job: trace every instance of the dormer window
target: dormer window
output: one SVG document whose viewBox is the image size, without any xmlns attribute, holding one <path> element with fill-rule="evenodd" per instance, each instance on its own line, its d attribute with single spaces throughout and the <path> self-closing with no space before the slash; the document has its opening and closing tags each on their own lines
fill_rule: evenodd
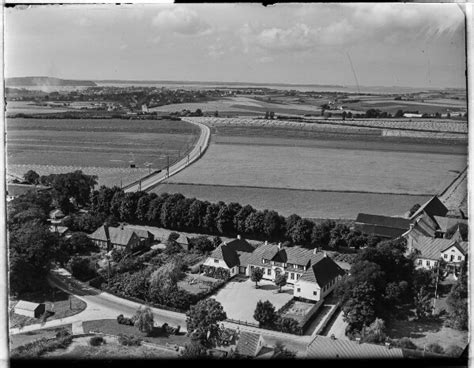
<svg viewBox="0 0 474 368">
<path fill-rule="evenodd" d="M 219 263 L 219 259 L 214 259 L 214 263 Z"/>
</svg>

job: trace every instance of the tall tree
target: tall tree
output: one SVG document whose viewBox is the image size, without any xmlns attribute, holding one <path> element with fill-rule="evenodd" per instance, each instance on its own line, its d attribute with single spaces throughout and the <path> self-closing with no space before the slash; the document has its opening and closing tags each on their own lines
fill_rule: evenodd
<svg viewBox="0 0 474 368">
<path fill-rule="evenodd" d="M 254 267 L 251 271 L 251 279 L 254 283 L 255 281 L 255 287 L 258 288 L 258 282 L 260 282 L 263 277 L 263 269 L 256 267 Z"/>
<path fill-rule="evenodd" d="M 260 327 L 266 327 L 273 326 L 277 319 L 277 315 L 275 309 L 275 308 L 271 302 L 267 300 L 268 301 L 262 302 L 260 299 L 257 303 L 253 318 L 259 322 Z"/>
<path fill-rule="evenodd" d="M 153 331 L 154 323 L 153 313 L 152 313 L 150 308 L 146 306 L 143 310 L 141 307 L 137 310 L 135 317 L 136 317 L 135 326 L 140 330 L 138 331 L 143 332 L 148 335 Z"/>
<path fill-rule="evenodd" d="M 249 205 L 246 205 L 240 209 L 234 217 L 234 227 L 238 233 L 242 234 L 246 233 L 246 227 L 245 223 L 248 216 L 256 211 L 253 207 Z"/>
<path fill-rule="evenodd" d="M 287 283 L 287 277 L 285 274 L 281 273 L 275 277 L 275 282 L 274 280 L 275 285 L 279 287 L 279 292 L 281 292 L 282 287 L 286 285 Z"/>
<path fill-rule="evenodd" d="M 195 306 L 194 304 L 186 314 L 187 331 L 192 332 L 196 332 L 200 337 L 200 341 L 202 345 L 207 347 L 215 345 L 216 338 L 218 338 L 219 330 L 218 322 L 225 320 L 227 316 L 221 304 L 213 298 L 210 298 L 199 301 Z"/>
</svg>

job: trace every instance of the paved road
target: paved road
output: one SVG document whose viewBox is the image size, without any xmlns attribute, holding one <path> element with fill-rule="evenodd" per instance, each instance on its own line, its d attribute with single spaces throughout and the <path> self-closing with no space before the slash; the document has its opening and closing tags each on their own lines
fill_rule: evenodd
<svg viewBox="0 0 474 368">
<path fill-rule="evenodd" d="M 72 316 L 61 319 L 49 321 L 44 324 L 38 324 L 26 326 L 21 329 L 15 328 L 10 329 L 10 335 L 47 328 L 55 327 L 66 324 L 75 324 L 93 320 L 106 319 L 115 319 L 120 314 L 131 317 L 142 304 L 127 300 L 96 289 L 91 287 L 86 284 L 73 279 L 68 271 L 64 269 L 55 269 L 49 277 L 50 283 L 62 290 L 73 295 L 87 303 L 87 307 L 84 311 Z M 282 342 L 286 347 L 299 351 L 302 355 L 306 346 L 311 340 L 311 336 L 300 336 L 246 326 L 239 325 L 228 322 L 223 322 L 224 327 L 257 333 L 263 335 L 268 344 L 273 345 L 277 342 Z M 166 322 L 172 326 L 180 325 L 182 331 L 186 331 L 186 318 L 185 314 L 155 308 L 151 308 L 156 325 L 160 325 Z"/>
<path fill-rule="evenodd" d="M 136 310 L 143 305 L 129 300 L 117 297 L 108 293 L 103 292 L 88 286 L 73 279 L 69 273 L 64 269 L 60 269 L 53 272 L 49 278 L 50 283 L 62 290 L 73 295 L 87 303 L 87 307 L 84 311 L 72 316 L 47 322 L 43 325 L 37 324 L 23 327 L 23 329 L 14 328 L 10 329 L 10 334 L 15 334 L 45 328 L 54 327 L 65 324 L 95 320 L 104 319 L 114 319 L 120 314 L 130 317 L 135 314 Z M 165 322 L 172 326 L 180 325 L 182 331 L 186 331 L 186 318 L 184 314 L 155 308 L 151 308 L 155 321 L 159 326 Z"/>
<path fill-rule="evenodd" d="M 203 155 L 209 144 L 210 140 L 210 131 L 209 127 L 201 123 L 194 121 L 191 119 L 182 118 L 182 120 L 198 126 L 201 131 L 199 139 L 189 154 L 169 168 L 169 175 L 168 177 L 166 169 L 137 183 L 125 188 L 124 192 L 148 191 L 163 181 L 179 172 L 197 160 Z"/>
</svg>

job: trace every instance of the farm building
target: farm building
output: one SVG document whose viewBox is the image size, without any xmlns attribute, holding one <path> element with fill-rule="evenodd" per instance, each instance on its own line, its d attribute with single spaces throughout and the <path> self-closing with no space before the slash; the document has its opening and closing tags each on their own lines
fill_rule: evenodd
<svg viewBox="0 0 474 368">
<path fill-rule="evenodd" d="M 43 303 L 35 303 L 21 300 L 15 305 L 14 309 L 14 313 L 25 316 L 33 318 L 39 318 L 45 313 L 46 309 L 45 304 Z"/>
<path fill-rule="evenodd" d="M 137 234 L 141 241 L 143 245 L 150 246 L 151 246 L 154 240 L 154 235 L 149 231 L 142 229 L 133 229 L 132 231 L 136 234 Z"/>
<path fill-rule="evenodd" d="M 404 358 L 403 349 L 392 347 L 389 345 L 384 346 L 348 340 L 343 340 L 322 336 L 316 336 L 307 347 L 306 352 L 306 357 L 312 359 L 385 359 Z"/>
<path fill-rule="evenodd" d="M 59 226 L 55 224 L 56 225 L 51 225 L 49 226 L 49 230 L 54 233 L 56 233 L 60 236 L 67 237 L 71 235 L 71 232 L 70 232 L 68 227 L 64 226 Z"/>
<path fill-rule="evenodd" d="M 51 190 L 51 187 L 43 186 L 39 185 L 21 184 L 7 184 L 6 199 L 7 202 L 12 200 L 20 196 L 25 194 L 30 191 L 37 193 L 44 191 Z"/>
<path fill-rule="evenodd" d="M 94 243 L 101 248 L 109 249 L 110 248 L 124 248 L 130 250 L 134 250 L 144 245 L 143 241 L 140 238 L 133 230 L 127 229 L 122 226 L 120 227 L 110 227 L 103 225 L 94 232 L 89 237 Z"/>
<path fill-rule="evenodd" d="M 355 221 L 354 228 L 366 234 L 376 236 L 387 239 L 396 238 L 405 233 L 410 227 L 410 221 L 406 219 L 398 217 L 393 217 L 359 213 Z"/>
<path fill-rule="evenodd" d="M 238 356 L 245 357 L 251 357 L 253 358 L 258 356 L 264 346 L 264 340 L 262 335 L 250 332 L 242 331 L 240 334 L 237 344 L 235 352 Z"/>
<path fill-rule="evenodd" d="M 333 291 L 339 282 L 345 274 L 345 271 L 340 267 L 330 258 L 325 253 L 318 259 L 313 261 L 313 263 L 303 274 L 295 284 L 294 289 L 294 296 L 297 297 L 318 302 L 332 291 Z"/>
<path fill-rule="evenodd" d="M 468 243 L 461 240 L 455 235 L 452 239 L 448 239 L 427 237 L 413 231 L 407 237 L 407 254 L 416 253 L 415 266 L 419 268 L 431 269 L 437 267 L 441 259 L 448 264 L 448 270 L 457 272 L 460 269 L 461 265 L 466 259 L 468 252 Z"/>
</svg>

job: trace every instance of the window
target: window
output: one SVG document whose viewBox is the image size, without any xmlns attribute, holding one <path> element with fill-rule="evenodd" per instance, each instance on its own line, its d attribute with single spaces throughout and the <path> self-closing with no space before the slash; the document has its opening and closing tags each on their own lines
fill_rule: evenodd
<svg viewBox="0 0 474 368">
<path fill-rule="evenodd" d="M 301 275 L 297 274 L 297 280 L 301 277 L 299 276 Z"/>
<path fill-rule="evenodd" d="M 215 264 L 216 263 L 219 263 L 219 260 L 218 259 L 214 259 Z"/>
<path fill-rule="evenodd" d="M 266 259 L 262 259 L 262 263 L 265 264 L 267 263 L 267 260 Z"/>
<path fill-rule="evenodd" d="M 430 266 L 430 261 L 426 261 L 426 265 L 429 266 Z"/>
<path fill-rule="evenodd" d="M 302 290 L 299 288 L 297 288 L 297 292 L 300 292 Z"/>
<path fill-rule="evenodd" d="M 294 280 L 294 273 L 291 273 L 290 276 L 291 280 Z"/>
<path fill-rule="evenodd" d="M 447 259 L 448 257 L 448 255 L 446 254 L 444 254 L 444 258 Z"/>
<path fill-rule="evenodd" d="M 422 260 L 420 260 L 422 259 L 418 260 L 418 265 L 422 265 Z"/>
<path fill-rule="evenodd" d="M 317 291 L 313 291 L 313 295 L 316 296 L 317 296 Z"/>
<path fill-rule="evenodd" d="M 461 256 L 458 256 L 458 261 L 461 261 Z"/>
<path fill-rule="evenodd" d="M 267 269 L 267 275 L 271 275 L 271 269 L 269 269 L 271 268 Z"/>
</svg>

